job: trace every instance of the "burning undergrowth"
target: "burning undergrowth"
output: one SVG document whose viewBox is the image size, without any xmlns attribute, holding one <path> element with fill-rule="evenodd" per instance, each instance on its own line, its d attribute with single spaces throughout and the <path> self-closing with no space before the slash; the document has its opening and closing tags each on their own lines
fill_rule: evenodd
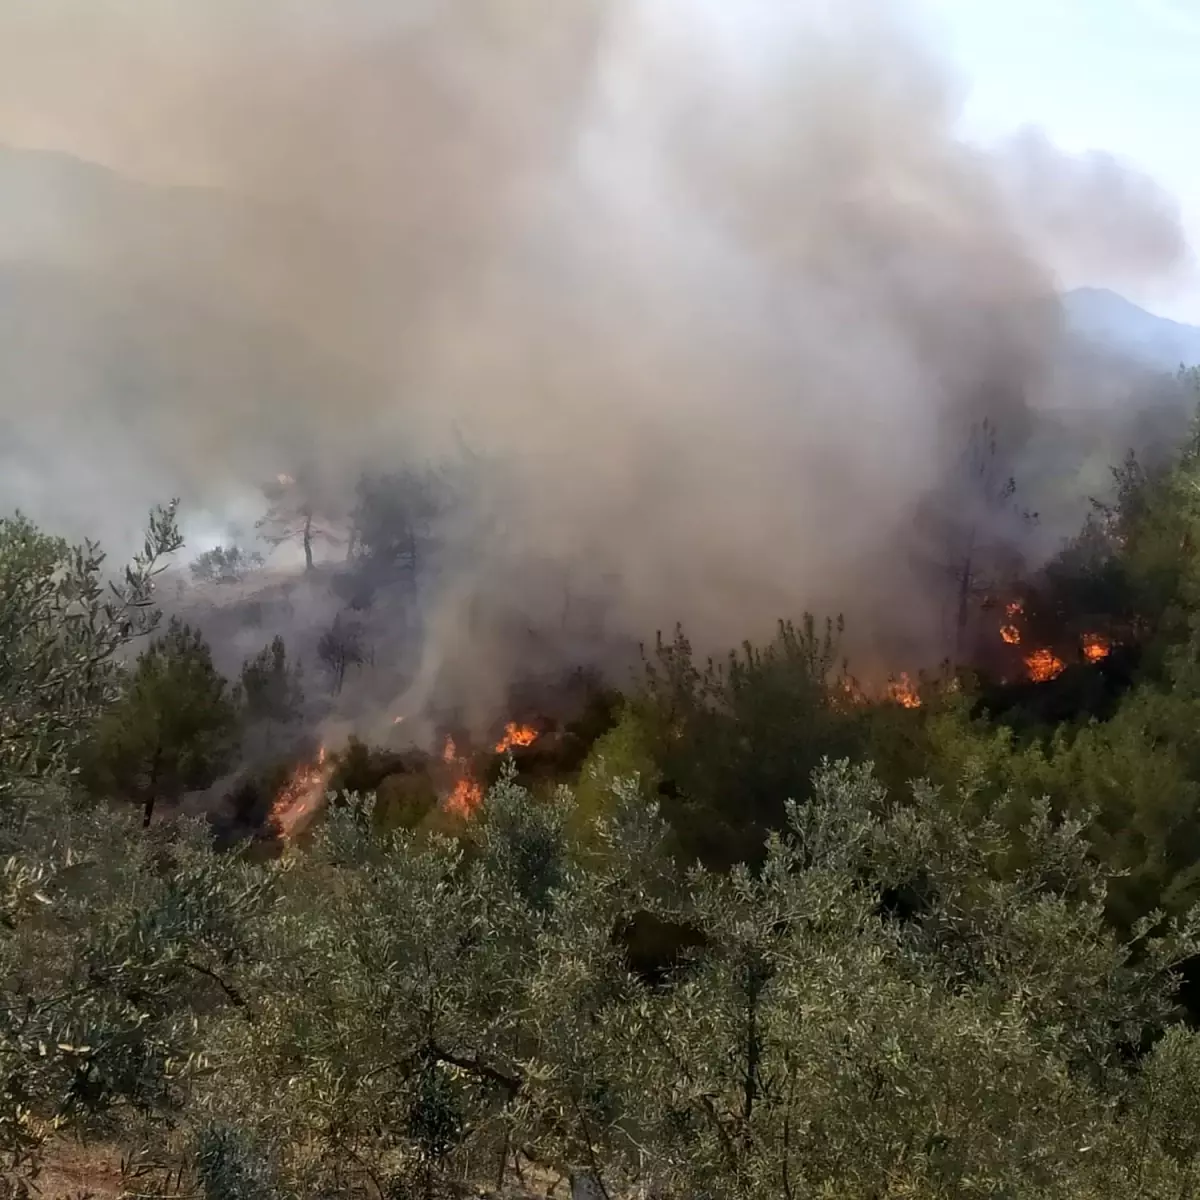
<svg viewBox="0 0 1200 1200">
<path fill-rule="evenodd" d="M 375 795 L 377 818 L 384 827 L 451 831 L 473 820 L 489 787 L 498 779 L 506 761 L 512 760 L 518 782 L 533 788 L 573 780 L 586 756 L 590 742 L 605 726 L 594 724 L 566 730 L 549 718 L 533 717 L 499 724 L 492 737 L 479 741 L 460 728 L 442 735 L 439 749 L 373 747 L 353 735 L 342 746 L 297 751 L 297 756 L 244 779 L 227 797 L 226 842 L 251 833 L 261 843 L 278 848 L 302 840 L 327 804 L 341 803 L 348 794 Z"/>
<path fill-rule="evenodd" d="M 353 735 L 336 751 L 324 746 L 304 754 L 275 785 L 262 828 L 267 839 L 281 845 L 298 840 L 324 807 L 348 793 L 375 794 L 380 821 L 412 829 L 437 828 L 447 832 L 471 823 L 507 759 L 513 760 L 519 781 L 536 789 L 546 783 L 573 783 L 596 740 L 614 726 L 620 706 L 619 693 L 596 691 L 590 709 L 566 724 L 539 714 L 497 722 L 481 735 L 447 717 L 429 746 L 398 750 L 371 746 Z M 1048 610 L 1032 585 L 1021 596 L 1004 601 L 988 598 L 981 607 L 984 618 L 976 665 L 970 672 L 975 710 L 1005 720 L 1035 711 L 1044 719 L 1069 720 L 1081 714 L 1102 715 L 1130 684 L 1135 651 L 1111 632 L 1088 628 Z M 889 706 L 920 720 L 924 709 L 963 687 L 963 671 L 944 663 L 938 671 L 897 672 L 870 682 L 854 678 L 845 663 L 826 677 L 829 709 L 849 713 Z M 403 730 L 406 721 L 393 718 L 392 727 Z"/>
</svg>

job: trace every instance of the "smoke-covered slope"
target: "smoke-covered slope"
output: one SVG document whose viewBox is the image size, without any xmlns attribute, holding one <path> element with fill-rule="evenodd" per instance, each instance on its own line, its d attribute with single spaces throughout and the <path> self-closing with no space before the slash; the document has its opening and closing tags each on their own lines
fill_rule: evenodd
<svg viewBox="0 0 1200 1200">
<path fill-rule="evenodd" d="M 1070 325 L 1082 337 L 1111 351 L 1134 358 L 1152 367 L 1170 371 L 1181 367 L 1200 366 L 1200 327 L 1180 323 L 1151 314 L 1110 289 L 1082 288 L 1069 292 L 1065 298 L 1065 308 Z"/>
<path fill-rule="evenodd" d="M 0 150 L 0 408 L 5 432 L 0 442 L 0 508 L 21 507 L 73 534 L 121 540 L 133 515 L 173 494 L 196 503 L 218 502 L 255 483 L 256 473 L 273 461 L 289 466 L 313 449 L 312 434 L 300 415 L 363 394 L 372 387 L 361 370 L 320 351 L 307 336 L 238 293 L 237 277 L 204 279 L 204 261 L 228 261 L 239 242 L 254 241 L 257 213 L 216 192 L 150 187 L 65 156 Z M 136 470 L 128 470 L 131 445 L 155 448 L 136 455 Z M 175 418 L 188 411 L 196 416 L 183 431 Z"/>
</svg>

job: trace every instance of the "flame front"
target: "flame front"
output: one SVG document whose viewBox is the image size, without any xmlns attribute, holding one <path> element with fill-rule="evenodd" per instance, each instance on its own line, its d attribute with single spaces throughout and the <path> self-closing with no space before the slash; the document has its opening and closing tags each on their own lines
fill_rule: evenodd
<svg viewBox="0 0 1200 1200">
<path fill-rule="evenodd" d="M 454 789 L 446 801 L 445 806 L 446 811 L 465 820 L 470 818 L 483 802 L 482 788 L 477 781 L 467 775 L 456 781 Z"/>
<path fill-rule="evenodd" d="M 294 837 L 302 823 L 315 812 L 325 794 L 326 787 L 333 770 L 327 763 L 326 747 L 322 746 L 315 762 L 302 764 L 296 769 L 277 795 L 271 810 L 269 821 L 277 828 L 282 839 L 289 840 Z"/>
<path fill-rule="evenodd" d="M 1051 650 L 1044 648 L 1035 651 L 1024 660 L 1031 680 L 1036 683 L 1048 682 L 1056 678 L 1065 668 L 1065 664 Z"/>
<path fill-rule="evenodd" d="M 1111 652 L 1111 643 L 1109 639 L 1098 633 L 1085 633 L 1081 640 L 1082 651 L 1086 659 L 1091 662 L 1098 662 L 1108 657 Z"/>
<path fill-rule="evenodd" d="M 506 725 L 505 733 L 495 747 L 496 753 L 505 753 L 515 747 L 528 747 L 537 739 L 538 733 L 532 728 L 511 722 Z"/>
<path fill-rule="evenodd" d="M 892 701 L 910 709 L 921 707 L 922 702 L 913 683 L 907 673 L 902 673 L 896 678 L 889 681 L 887 688 L 887 698 Z"/>
<path fill-rule="evenodd" d="M 470 764 L 466 758 L 459 755 L 457 746 L 452 736 L 447 735 L 442 754 L 442 760 L 448 766 L 455 768 L 457 777 L 453 789 L 444 804 L 445 811 L 465 820 L 470 818 L 479 807 L 483 800 L 483 790 L 471 773 Z"/>
</svg>

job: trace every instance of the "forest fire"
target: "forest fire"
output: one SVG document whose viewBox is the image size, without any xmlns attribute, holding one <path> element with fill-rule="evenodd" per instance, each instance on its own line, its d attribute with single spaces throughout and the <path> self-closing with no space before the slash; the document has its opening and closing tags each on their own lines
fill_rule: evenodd
<svg viewBox="0 0 1200 1200">
<path fill-rule="evenodd" d="M 1065 663 L 1046 647 L 1035 651 L 1024 660 L 1031 680 L 1036 683 L 1048 682 L 1056 678 L 1065 668 Z"/>
<path fill-rule="evenodd" d="M 495 747 L 495 752 L 499 754 L 505 753 L 514 748 L 531 746 L 539 735 L 533 728 L 510 722 L 506 726 L 504 734 Z"/>
<path fill-rule="evenodd" d="M 1084 657 L 1090 662 L 1098 662 L 1104 660 L 1111 654 L 1112 646 L 1109 639 L 1098 633 L 1085 633 L 1081 640 L 1081 646 Z"/>
<path fill-rule="evenodd" d="M 1029 679 L 1035 683 L 1049 682 L 1058 677 L 1065 669 L 1066 663 L 1048 647 L 1041 647 L 1024 656 L 1024 663 Z M 1023 633 L 1017 622 L 1025 613 L 1023 601 L 1015 600 L 1006 603 L 1004 618 L 999 627 L 1000 638 L 1007 645 L 1016 647 L 1025 645 Z M 1084 653 L 1089 657 L 1087 645 L 1085 640 Z"/>
<path fill-rule="evenodd" d="M 906 708 L 917 708 L 921 707 L 922 702 L 916 688 L 907 673 L 901 673 L 897 678 L 890 680 L 887 686 L 887 699 Z"/>
<path fill-rule="evenodd" d="M 484 794 L 482 786 L 474 776 L 469 759 L 461 753 L 453 737 L 447 734 L 441 755 L 443 763 L 454 769 L 455 777 L 453 787 L 445 801 L 444 807 L 447 812 L 465 820 L 471 818 L 483 802 Z M 494 746 L 494 752 L 498 754 L 506 753 L 515 748 L 524 748 L 533 744 L 539 735 L 535 728 L 510 721 L 505 727 L 504 733 Z"/>
<path fill-rule="evenodd" d="M 442 752 L 442 761 L 448 766 L 454 767 L 457 776 L 452 789 L 443 806 L 447 812 L 464 820 L 468 819 L 476 812 L 483 800 L 483 791 L 481 786 L 472 774 L 470 763 L 466 757 L 460 755 L 456 742 L 452 736 L 447 735 Z"/>
<path fill-rule="evenodd" d="M 479 783 L 468 775 L 458 779 L 453 790 L 445 803 L 446 811 L 466 821 L 477 811 L 483 800 L 483 792 Z"/>
<path fill-rule="evenodd" d="M 1015 623 L 1015 619 L 1023 613 L 1023 605 L 1018 601 L 1007 603 L 1005 612 L 1006 620 L 1000 627 L 1000 636 L 1005 643 L 1011 645 L 1020 645 L 1022 640 L 1020 630 Z"/>
<path fill-rule="evenodd" d="M 314 813 L 324 797 L 326 786 L 333 770 L 327 762 L 326 748 L 322 746 L 314 762 L 303 764 L 296 769 L 277 795 L 271 810 L 269 821 L 278 831 L 282 840 L 289 840 L 294 837 L 306 819 Z"/>
</svg>

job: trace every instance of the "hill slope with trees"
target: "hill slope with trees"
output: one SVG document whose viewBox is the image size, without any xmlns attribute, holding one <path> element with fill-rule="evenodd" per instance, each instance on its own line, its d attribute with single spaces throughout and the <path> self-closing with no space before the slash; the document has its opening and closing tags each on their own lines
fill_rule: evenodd
<svg viewBox="0 0 1200 1200">
<path fill-rule="evenodd" d="M 868 687 L 842 662 L 840 622 L 803 617 L 721 661 L 698 661 L 684 629 L 648 648 L 640 677 L 620 694 L 602 688 L 569 726 L 507 730 L 494 747 L 449 746 L 444 755 L 334 745 L 302 779 L 327 805 L 309 825 L 273 826 L 299 752 L 303 673 L 279 639 L 248 657 L 236 686 L 220 677 L 201 633 L 156 619 L 152 582 L 180 544 L 172 508 L 155 512 L 141 557 L 113 576 L 96 547 L 73 548 L 17 516 L 0 522 L 0 924 L 0 1162 L 11 1194 L 33 1186 L 68 1138 L 121 1148 L 126 1194 L 244 1197 L 516 1195 L 586 1176 L 603 1196 L 712 1197 L 1190 1197 L 1200 1191 L 1200 1041 L 1195 981 L 1200 954 L 1200 761 L 1195 736 L 1200 657 L 1200 431 L 1159 464 L 1126 461 L 1079 536 L 1040 571 L 978 601 L 993 649 L 919 677 Z M 262 828 L 251 838 L 177 816 L 169 800 L 213 780 L 248 743 L 275 753 L 281 774 L 245 803 Z M 471 803 L 450 802 L 473 779 Z"/>
</svg>

